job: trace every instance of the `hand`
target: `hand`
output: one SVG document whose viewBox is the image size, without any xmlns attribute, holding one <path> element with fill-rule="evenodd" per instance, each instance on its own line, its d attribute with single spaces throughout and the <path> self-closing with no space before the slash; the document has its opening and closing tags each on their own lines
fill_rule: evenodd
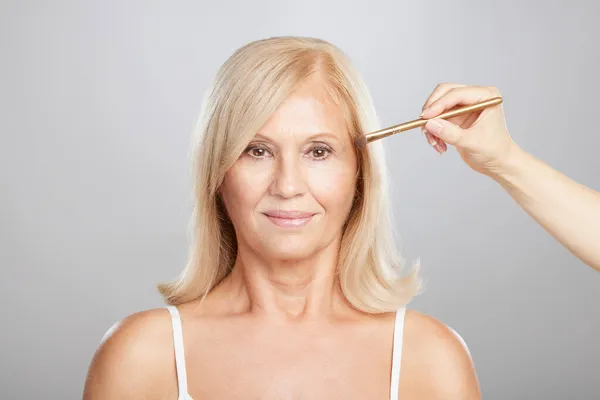
<svg viewBox="0 0 600 400">
<path fill-rule="evenodd" d="M 451 118 L 447 120 L 434 118 L 444 112 L 458 106 L 471 105 L 494 97 L 501 96 L 499 90 L 493 87 L 468 86 L 459 84 L 443 83 L 437 86 L 424 104 L 421 118 L 431 120 L 422 128 L 430 144 L 441 154 L 446 153 L 448 143 L 454 146 L 463 160 L 474 170 L 486 175 L 492 175 L 500 171 L 508 158 L 517 147 L 510 136 L 507 130 L 501 105 L 490 107 L 483 110 Z"/>
</svg>

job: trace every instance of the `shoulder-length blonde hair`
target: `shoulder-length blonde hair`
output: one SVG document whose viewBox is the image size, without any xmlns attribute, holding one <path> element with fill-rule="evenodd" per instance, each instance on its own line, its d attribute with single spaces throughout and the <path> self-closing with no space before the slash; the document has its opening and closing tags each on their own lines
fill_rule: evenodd
<svg viewBox="0 0 600 400">
<path fill-rule="evenodd" d="M 352 139 L 363 133 L 379 129 L 376 113 L 367 87 L 345 54 L 337 47 L 321 39 L 302 37 L 275 37 L 252 42 L 238 49 L 221 67 L 203 103 L 193 150 L 194 180 L 193 239 L 187 265 L 178 278 L 172 282 L 159 285 L 159 290 L 167 303 L 177 305 L 206 295 L 231 271 L 238 253 L 234 229 L 218 196 L 218 191 L 226 172 L 235 162 L 253 137 L 297 85 L 314 73 L 320 73 L 332 98 L 343 111 Z M 400 273 L 404 262 L 395 246 L 389 206 L 388 178 L 382 146 L 378 141 L 356 149 L 359 168 L 355 202 L 344 228 L 338 266 L 338 277 L 344 295 L 353 306 L 365 312 L 374 313 L 394 311 L 408 303 L 421 288 L 416 266 L 405 278 Z"/>
</svg>

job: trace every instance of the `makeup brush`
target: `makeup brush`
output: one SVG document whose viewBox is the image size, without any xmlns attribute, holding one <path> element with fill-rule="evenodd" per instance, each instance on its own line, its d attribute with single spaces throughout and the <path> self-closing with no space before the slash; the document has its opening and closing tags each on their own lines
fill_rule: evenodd
<svg viewBox="0 0 600 400">
<path fill-rule="evenodd" d="M 419 119 L 414 120 L 369 133 L 355 139 L 354 142 L 357 147 L 361 147 L 371 142 L 397 133 L 409 130 L 423 126 L 427 123 L 428 119 L 419 118 Z M 471 105 L 457 108 L 447 111 L 435 117 L 437 119 L 446 119 L 472 112 L 482 110 L 485 108 L 500 104 L 504 101 L 502 97 L 496 97 Z"/>
</svg>

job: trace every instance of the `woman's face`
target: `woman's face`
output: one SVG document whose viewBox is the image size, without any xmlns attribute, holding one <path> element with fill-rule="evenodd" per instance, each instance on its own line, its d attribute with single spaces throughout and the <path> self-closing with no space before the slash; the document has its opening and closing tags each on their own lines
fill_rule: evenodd
<svg viewBox="0 0 600 400">
<path fill-rule="evenodd" d="M 327 246 L 336 244 L 352 205 L 356 186 L 357 160 L 353 144 L 341 111 L 330 98 L 320 79 L 315 77 L 300 85 L 257 133 L 246 149 L 225 176 L 221 189 L 222 198 L 235 229 L 239 248 L 248 248 L 268 259 L 297 260 L 308 257 Z"/>
</svg>

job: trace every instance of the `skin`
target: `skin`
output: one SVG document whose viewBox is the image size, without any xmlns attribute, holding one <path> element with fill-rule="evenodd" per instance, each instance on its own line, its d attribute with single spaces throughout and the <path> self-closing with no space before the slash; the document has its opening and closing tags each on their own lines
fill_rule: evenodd
<svg viewBox="0 0 600 400">
<path fill-rule="evenodd" d="M 263 127 L 227 174 L 220 193 L 236 230 L 239 250 L 235 265 L 230 275 L 210 293 L 204 302 L 193 301 L 179 306 L 183 324 L 189 392 L 194 399 L 389 399 L 394 313 L 371 315 L 356 310 L 345 300 L 334 277 L 342 227 L 349 213 L 356 184 L 357 161 L 352 142 L 339 109 L 330 99 L 323 87 L 321 77 L 317 74 L 298 88 Z M 155 308 L 129 316 L 108 333 L 92 360 L 83 399 L 175 399 L 177 394 L 171 326 L 168 311 Z M 480 393 L 471 358 L 461 338 L 440 321 L 409 309 L 406 314 L 399 394 L 401 398 L 436 399 L 480 399 Z M 297 228 L 281 227 L 263 213 L 270 210 L 297 210 L 314 214 L 307 224 Z"/>
<path fill-rule="evenodd" d="M 430 119 L 425 127 L 425 134 L 430 144 L 441 154 L 447 151 L 447 143 L 454 146 L 462 158 L 472 169 L 493 179 L 537 222 L 551 235 L 574 255 L 597 271 L 600 271 L 600 193 L 579 184 L 523 150 L 510 137 L 505 124 L 502 108 L 498 106 L 486 109 L 482 112 L 454 118 L 447 121 L 434 119 L 437 115 L 458 105 L 469 105 L 501 94 L 495 87 L 482 87 L 445 83 L 437 86 L 425 103 L 422 118 Z"/>
</svg>

